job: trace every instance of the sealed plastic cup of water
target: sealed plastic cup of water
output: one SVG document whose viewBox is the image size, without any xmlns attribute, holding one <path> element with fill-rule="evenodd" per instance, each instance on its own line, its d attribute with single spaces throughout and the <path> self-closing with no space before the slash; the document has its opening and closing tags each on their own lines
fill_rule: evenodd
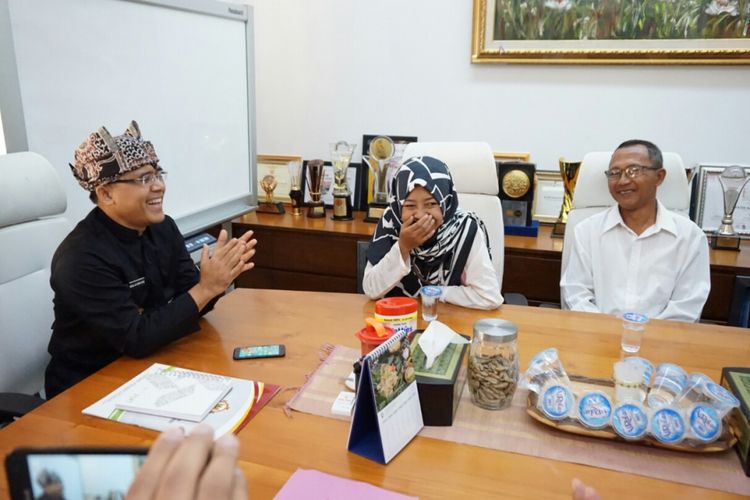
<svg viewBox="0 0 750 500">
<path fill-rule="evenodd" d="M 641 364 L 623 361 L 614 364 L 615 400 L 617 404 L 625 401 L 635 401 L 640 403 L 644 401 L 646 393 L 646 387 L 644 384 L 644 373 L 645 367 Z"/>
<path fill-rule="evenodd" d="M 442 294 L 442 287 L 429 285 L 421 287 L 420 292 L 422 307 L 422 317 L 424 321 L 432 321 L 438 318 L 437 308 L 439 300 Z"/>
<path fill-rule="evenodd" d="M 549 348 L 536 354 L 532 359 L 520 382 L 520 386 L 540 395 L 543 386 L 550 381 L 556 381 L 559 385 L 571 386 L 569 378 L 559 358 L 556 348 Z"/>
<path fill-rule="evenodd" d="M 645 315 L 634 312 L 625 312 L 622 317 L 622 323 L 621 346 L 622 350 L 627 353 L 637 353 L 640 349 L 642 337 L 645 330 L 645 327 L 649 320 Z"/>
<path fill-rule="evenodd" d="M 705 390 L 707 384 L 713 382 L 711 378 L 702 373 L 693 373 L 688 376 L 686 385 L 684 390 L 677 402 L 679 406 L 687 407 L 694 403 L 703 402 L 707 401 Z"/>
<path fill-rule="evenodd" d="M 656 367 L 656 371 L 653 384 L 647 396 L 648 406 L 653 409 L 660 408 L 664 406 L 670 405 L 681 396 L 685 389 L 687 382 L 687 375 L 685 371 L 677 365 L 669 363 L 662 363 Z"/>
</svg>

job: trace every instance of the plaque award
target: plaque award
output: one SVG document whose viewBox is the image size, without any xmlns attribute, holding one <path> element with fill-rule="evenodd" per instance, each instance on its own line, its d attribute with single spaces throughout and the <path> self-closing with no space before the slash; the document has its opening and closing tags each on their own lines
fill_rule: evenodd
<svg viewBox="0 0 750 500">
<path fill-rule="evenodd" d="M 744 169 L 738 166 L 732 166 L 725 169 L 721 174 L 719 178 L 723 193 L 724 213 L 721 223 L 712 239 L 712 247 L 716 249 L 740 250 L 740 238 L 735 231 L 733 227 L 733 214 L 741 193 L 746 184 L 749 180 Z"/>
<path fill-rule="evenodd" d="M 307 184 L 311 200 L 308 204 L 308 209 L 307 216 L 311 218 L 320 218 L 325 217 L 325 208 L 321 198 L 321 188 L 324 172 L 324 160 L 312 160 L 307 163 Z"/>
<path fill-rule="evenodd" d="M 564 187 L 564 194 L 563 201 L 558 219 L 553 226 L 552 237 L 564 237 L 566 223 L 568 214 L 572 206 L 573 195 L 578 175 L 580 171 L 581 162 L 568 162 L 563 158 L 559 158 L 559 166 Z"/>
<path fill-rule="evenodd" d="M 300 161 L 291 161 L 288 166 L 290 178 L 290 192 L 289 194 L 291 202 L 293 216 L 302 216 L 303 199 L 301 179 L 302 166 Z"/>
<path fill-rule="evenodd" d="M 371 141 L 369 146 L 368 155 L 362 157 L 363 161 L 368 167 L 373 179 L 372 192 L 372 201 L 369 203 L 366 216 L 364 220 L 367 222 L 377 222 L 380 218 L 388 205 L 388 193 L 387 178 L 391 159 L 394 155 L 395 151 L 395 146 L 393 142 L 389 137 L 383 136 L 378 136 Z"/>
<path fill-rule="evenodd" d="M 347 174 L 348 168 L 355 146 L 344 141 L 340 141 L 330 145 L 331 156 L 332 160 L 334 182 L 333 191 L 333 220 L 353 220 L 352 214 L 353 208 L 351 198 L 351 192 L 348 186 L 347 179 Z"/>
<path fill-rule="evenodd" d="M 276 178 L 272 175 L 268 174 L 263 177 L 260 182 L 260 186 L 266 194 L 266 199 L 258 204 L 257 212 L 263 213 L 284 214 L 285 210 L 282 202 L 274 202 L 273 193 L 277 185 Z"/>
<path fill-rule="evenodd" d="M 532 211 L 534 192 L 535 164 L 515 161 L 497 162 L 499 185 L 499 195 L 503 210 L 503 221 L 506 228 L 510 226 L 527 228 L 532 226 Z"/>
</svg>

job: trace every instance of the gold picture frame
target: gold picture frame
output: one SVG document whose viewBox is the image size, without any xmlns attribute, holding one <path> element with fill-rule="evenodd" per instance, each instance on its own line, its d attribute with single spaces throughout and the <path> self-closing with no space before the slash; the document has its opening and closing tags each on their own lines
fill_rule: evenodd
<svg viewBox="0 0 750 500">
<path fill-rule="evenodd" d="M 496 163 L 507 162 L 512 161 L 529 162 L 530 158 L 530 153 L 526 152 L 493 152 L 493 156 Z"/>
<path fill-rule="evenodd" d="M 257 155 L 256 159 L 257 177 L 259 193 L 263 193 L 260 183 L 264 176 L 269 175 L 273 175 L 276 179 L 277 185 L 273 193 L 273 198 L 274 202 L 280 202 L 290 204 L 291 200 L 289 194 L 291 187 L 291 182 L 289 170 L 289 166 L 290 162 L 298 161 L 302 166 L 302 157 L 291 155 Z"/>
<path fill-rule="evenodd" d="M 634 11 L 645 19 L 626 17 L 638 2 L 618 2 L 620 10 L 602 12 L 608 19 L 598 15 L 598 1 L 549 0 L 539 13 L 538 2 L 520 2 L 513 0 L 474 0 L 472 28 L 472 63 L 555 64 L 680 64 L 731 65 L 750 64 L 750 37 L 741 30 L 749 20 L 750 14 L 737 6 L 736 2 L 712 0 L 706 5 L 697 6 L 698 0 L 655 0 L 672 14 L 661 24 L 649 17 L 650 9 Z M 692 36 L 685 39 L 685 32 Z M 647 28 L 649 33 L 640 33 Z"/>
<path fill-rule="evenodd" d="M 535 175 L 534 190 L 534 198 L 532 210 L 532 218 L 543 223 L 556 223 L 562 204 L 564 193 L 564 185 L 560 171 L 537 171 Z"/>
</svg>

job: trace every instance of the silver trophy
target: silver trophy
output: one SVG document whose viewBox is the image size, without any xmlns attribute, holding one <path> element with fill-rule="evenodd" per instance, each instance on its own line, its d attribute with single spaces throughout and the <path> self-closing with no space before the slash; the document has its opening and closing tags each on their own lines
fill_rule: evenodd
<svg viewBox="0 0 750 500">
<path fill-rule="evenodd" d="M 347 181 L 347 171 L 356 145 L 348 143 L 344 141 L 340 141 L 334 144 L 330 144 L 330 149 L 332 161 L 334 181 L 333 196 L 333 220 L 352 220 L 352 216 L 353 208 L 351 200 L 351 193 Z"/>
<path fill-rule="evenodd" d="M 742 191 L 749 179 L 746 174 L 744 168 L 737 166 L 732 166 L 725 169 L 719 177 L 719 180 L 723 191 L 724 213 L 721 224 L 717 230 L 712 241 L 713 248 L 722 249 L 739 250 L 740 246 L 740 239 L 733 227 L 733 214 Z"/>
</svg>

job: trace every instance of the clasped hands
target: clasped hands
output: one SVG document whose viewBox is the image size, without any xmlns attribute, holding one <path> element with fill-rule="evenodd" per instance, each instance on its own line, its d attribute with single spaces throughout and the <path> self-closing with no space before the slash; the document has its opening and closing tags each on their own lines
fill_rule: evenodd
<svg viewBox="0 0 750 500">
<path fill-rule="evenodd" d="M 213 253 L 211 255 L 207 245 L 203 246 L 200 264 L 200 282 L 190 291 L 200 311 L 212 299 L 225 291 L 240 274 L 253 268 L 254 264 L 251 260 L 255 253 L 256 239 L 251 239 L 254 231 L 248 231 L 238 238 L 229 238 L 227 231 L 222 229 L 217 240 Z"/>
</svg>

